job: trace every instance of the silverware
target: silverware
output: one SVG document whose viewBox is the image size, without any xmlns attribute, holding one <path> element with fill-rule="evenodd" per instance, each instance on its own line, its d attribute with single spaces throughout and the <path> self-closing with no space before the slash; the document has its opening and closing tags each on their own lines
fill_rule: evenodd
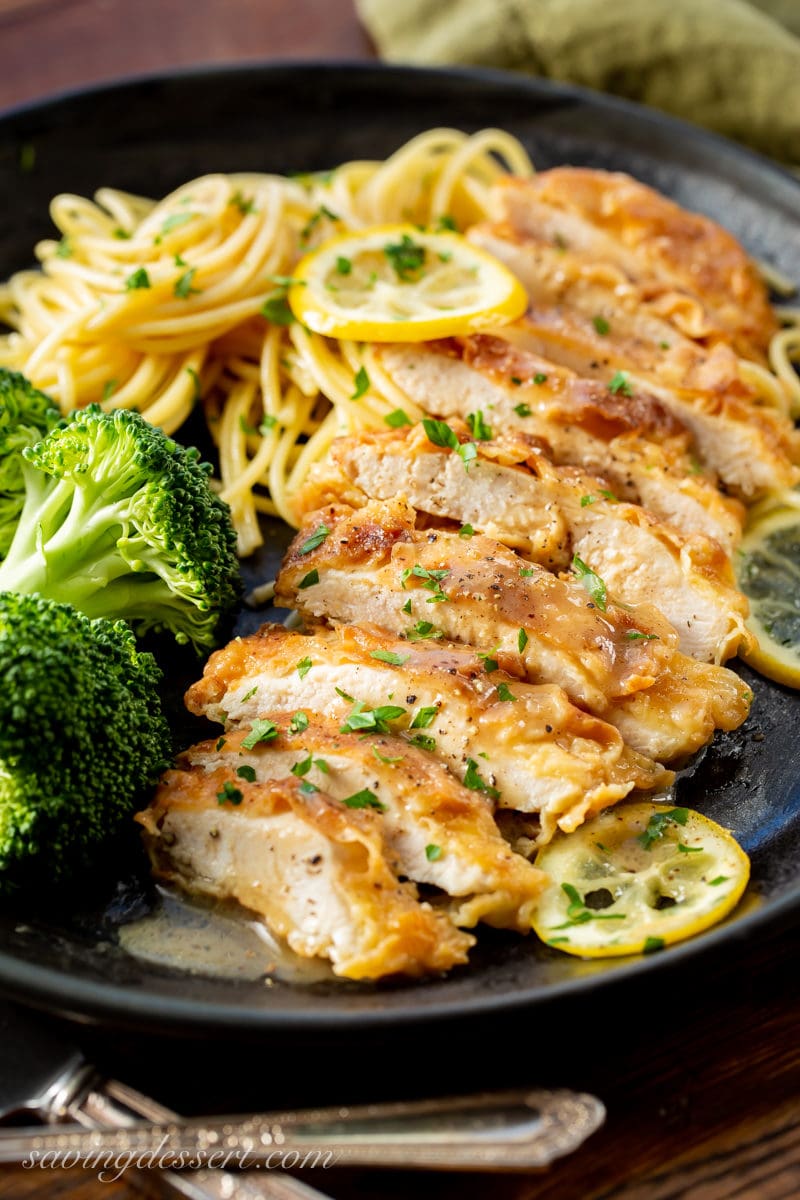
<svg viewBox="0 0 800 1200">
<path fill-rule="evenodd" d="M 596 1097 L 569 1092 L 526 1089 L 429 1100 L 182 1120 L 123 1084 L 99 1080 L 75 1049 L 57 1041 L 60 1058 L 41 1039 L 37 1047 L 41 1069 L 29 1076 L 29 1087 L 21 1083 L 18 1070 L 16 1111 L 32 1111 L 75 1122 L 71 1127 L 0 1129 L 0 1162 L 35 1161 L 52 1152 L 82 1159 L 100 1155 L 123 1155 L 128 1159 L 157 1153 L 160 1162 L 219 1161 L 224 1154 L 233 1165 L 358 1166 L 475 1170 L 526 1170 L 540 1168 L 575 1149 L 602 1124 L 606 1110 Z M 257 1196 L 318 1198 L 318 1194 L 277 1170 L 259 1178 Z M 2 1068 L 9 1038 L 0 1052 L 0 1114 L 10 1111 L 8 1093 L 14 1091 L 14 1075 L 9 1083 Z M 234 1197 L 246 1194 L 225 1191 L 214 1194 Z M 134 1121 L 132 1112 L 145 1117 L 146 1122 Z M 192 1178 L 170 1172 L 178 1181 Z M 284 1191 L 266 1190 L 277 1183 Z"/>
<path fill-rule="evenodd" d="M 174 1113 L 126 1085 L 102 1078 L 75 1047 L 52 1027 L 20 1009 L 0 1002 L 0 1120 L 30 1114 L 48 1122 L 72 1121 L 94 1131 L 102 1146 L 111 1132 L 142 1117 L 151 1122 L 170 1122 L 178 1119 Z M 182 1172 L 167 1170 L 159 1172 L 159 1184 L 181 1200 L 331 1200 L 325 1194 L 278 1170 L 254 1179 L 215 1168 Z M 44 1133 L 41 1127 L 30 1133 Z"/>
</svg>

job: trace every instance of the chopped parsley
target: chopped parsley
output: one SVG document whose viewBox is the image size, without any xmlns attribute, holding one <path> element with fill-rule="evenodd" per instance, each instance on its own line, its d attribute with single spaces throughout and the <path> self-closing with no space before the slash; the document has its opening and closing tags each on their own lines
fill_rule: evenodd
<svg viewBox="0 0 800 1200">
<path fill-rule="evenodd" d="M 253 697 L 257 693 L 258 689 L 258 685 L 256 684 L 240 699 L 239 703 L 241 704 L 245 703 Z"/>
<path fill-rule="evenodd" d="M 433 752 L 436 748 L 436 742 L 434 737 L 421 733 L 416 733 L 408 740 L 415 746 L 424 750 Z"/>
<path fill-rule="evenodd" d="M 607 335 L 610 330 L 610 326 L 607 320 L 601 315 L 597 315 L 592 318 L 592 323 L 597 333 L 601 335 Z"/>
<path fill-rule="evenodd" d="M 171 214 L 165 219 L 161 227 L 161 235 L 163 236 L 186 224 L 194 218 L 195 214 L 191 212 L 184 211 Z"/>
<path fill-rule="evenodd" d="M 488 425 L 484 419 L 482 411 L 479 410 L 474 413 L 468 414 L 466 418 L 469 427 L 473 438 L 478 441 L 485 441 L 492 440 L 493 434 L 492 428 Z"/>
<path fill-rule="evenodd" d="M 273 291 L 265 299 L 260 310 L 261 315 L 273 324 L 281 326 L 289 326 L 294 322 L 295 318 L 289 306 L 285 285 Z"/>
<path fill-rule="evenodd" d="M 478 765 L 474 759 L 468 757 L 467 762 L 467 768 L 463 780 L 463 785 L 472 790 L 480 791 L 488 796 L 492 799 L 498 799 L 500 795 L 499 790 L 488 784 L 481 776 L 478 769 Z"/>
<path fill-rule="evenodd" d="M 625 373 L 617 370 L 608 385 L 608 389 L 612 394 L 616 394 L 620 393 L 628 397 L 633 396 L 633 389 Z"/>
<path fill-rule="evenodd" d="M 417 280 L 426 260 L 426 250 L 424 246 L 415 242 L 408 234 L 404 234 L 399 243 L 389 243 L 384 246 L 384 253 L 398 277 L 402 281 Z"/>
<path fill-rule="evenodd" d="M 527 417 L 531 415 L 532 411 L 529 405 L 525 403 L 521 403 L 514 406 L 514 412 L 520 417 Z"/>
<path fill-rule="evenodd" d="M 720 875 L 714 879 L 709 882 L 709 886 L 718 886 L 725 882 L 727 882 L 730 877 Z"/>
<path fill-rule="evenodd" d="M 426 859 L 431 862 L 438 861 L 442 856 L 442 849 L 440 845 L 430 843 L 426 845 L 425 850 Z"/>
<path fill-rule="evenodd" d="M 307 555 L 321 546 L 330 534 L 330 529 L 324 523 L 319 525 L 312 535 L 311 534 L 301 546 L 299 552 L 300 555 Z"/>
<path fill-rule="evenodd" d="M 644 954 L 649 954 L 663 950 L 665 945 L 665 939 L 658 937 L 648 936 L 645 940 L 642 952 Z"/>
<path fill-rule="evenodd" d="M 457 232 L 458 228 L 457 224 L 453 216 L 449 214 L 442 214 L 437 219 L 434 228 L 434 232 Z"/>
<path fill-rule="evenodd" d="M 497 646 L 492 652 L 477 652 L 477 657 L 483 662 L 485 671 L 488 673 L 492 673 L 498 669 L 498 663 L 494 656 L 499 648 Z"/>
<path fill-rule="evenodd" d="M 691 847 L 679 841 L 677 848 L 679 852 L 685 854 L 698 853 L 702 853 L 704 847 Z"/>
<path fill-rule="evenodd" d="M 373 744 L 372 747 L 372 751 L 377 760 L 387 765 L 394 765 L 402 760 L 403 756 L 401 755 L 392 757 L 383 755 L 378 751 L 377 746 Z"/>
<path fill-rule="evenodd" d="M 297 662 L 296 667 L 297 672 L 301 680 L 304 679 L 312 667 L 313 664 L 311 658 L 307 656 Z"/>
<path fill-rule="evenodd" d="M 461 527 L 458 531 L 458 536 L 462 538 L 470 538 L 475 535 L 475 530 L 471 524 L 468 523 L 461 526 Z"/>
<path fill-rule="evenodd" d="M 412 609 L 412 603 L 410 597 L 401 607 L 401 611 L 410 616 Z"/>
<path fill-rule="evenodd" d="M 391 732 L 390 723 L 398 720 L 405 716 L 407 711 L 404 707 L 395 705 L 383 705 L 373 709 L 366 708 L 362 702 L 354 702 L 354 706 L 351 712 L 340 727 L 340 732 L 352 732 L 373 731 L 387 733 Z"/>
<path fill-rule="evenodd" d="M 247 215 L 256 211 L 253 197 L 245 197 L 241 190 L 237 190 L 231 198 L 229 204 L 237 208 L 242 215 Z"/>
<path fill-rule="evenodd" d="M 589 568 L 585 562 L 576 554 L 572 561 L 572 568 L 584 588 L 600 611 L 607 612 L 607 589 L 603 580 Z"/>
<path fill-rule="evenodd" d="M 232 782 L 226 781 L 223 785 L 222 789 L 216 794 L 219 805 L 227 803 L 237 806 L 241 804 L 243 799 L 243 795 L 240 789 L 235 786 Z"/>
<path fill-rule="evenodd" d="M 352 262 L 349 258 L 342 256 L 337 256 L 336 261 L 336 270 L 337 274 L 344 276 L 350 275 L 352 271 Z"/>
<path fill-rule="evenodd" d="M 300 232 L 300 242 L 301 246 L 305 246 L 320 223 L 324 219 L 334 222 L 340 222 L 340 217 L 325 206 L 321 205 L 311 216 L 306 224 Z"/>
<path fill-rule="evenodd" d="M 536 572 L 535 568 L 519 567 L 519 574 L 521 578 L 527 578 L 535 576 Z"/>
<path fill-rule="evenodd" d="M 218 738 L 215 747 L 215 751 L 220 751 L 225 745 L 228 739 L 223 735 Z"/>
<path fill-rule="evenodd" d="M 73 253 L 73 248 L 70 240 L 66 235 L 60 239 L 55 252 L 57 257 L 63 259 L 67 259 L 71 257 Z"/>
<path fill-rule="evenodd" d="M 426 706 L 419 709 L 415 714 L 410 725 L 410 729 L 422 729 L 427 728 L 432 724 L 436 717 L 439 710 L 437 706 Z"/>
<path fill-rule="evenodd" d="M 510 382 L 515 386 L 521 386 L 523 381 L 519 376 L 510 376 Z"/>
<path fill-rule="evenodd" d="M 633 629 L 625 632 L 625 640 L 660 640 L 658 635 L 651 633 L 646 633 Z"/>
<path fill-rule="evenodd" d="M 125 290 L 128 291 L 148 289 L 152 286 L 146 269 L 142 267 L 132 273 L 125 281 Z"/>
<path fill-rule="evenodd" d="M 250 732 L 242 741 L 242 747 L 248 750 L 253 749 L 257 744 L 274 740 L 278 735 L 278 730 L 274 723 L 267 719 L 257 718 L 252 723 Z"/>
<path fill-rule="evenodd" d="M 444 637 L 444 632 L 440 629 L 430 622 L 421 620 L 416 623 L 416 625 L 406 632 L 405 637 L 409 640 L 413 641 L 418 640 L 439 639 Z"/>
<path fill-rule="evenodd" d="M 413 422 L 406 412 L 399 407 L 383 417 L 384 421 L 389 427 L 398 428 L 404 426 L 412 426 Z"/>
<path fill-rule="evenodd" d="M 517 644 L 519 653 L 522 654 L 529 641 L 529 638 L 526 632 L 523 628 L 520 628 L 518 632 Z"/>
<path fill-rule="evenodd" d="M 567 921 L 560 925 L 551 927 L 554 930 L 560 930 L 576 925 L 584 924 L 594 920 L 620 920 L 625 919 L 626 914 L 608 914 L 589 909 L 575 887 L 568 883 L 562 883 L 561 887 L 570 902 L 567 908 Z"/>
<path fill-rule="evenodd" d="M 382 811 L 386 811 L 387 806 L 380 801 L 374 792 L 369 789 L 365 788 L 343 799 L 342 803 L 349 808 L 357 809 L 370 808 Z"/>
<path fill-rule="evenodd" d="M 454 431 L 446 422 L 423 417 L 422 424 L 429 441 L 438 446 L 454 450 L 461 458 L 467 471 L 470 463 L 477 457 L 477 448 L 474 443 L 470 442 L 462 444 Z"/>
<path fill-rule="evenodd" d="M 299 583 L 298 587 L 302 590 L 318 584 L 319 580 L 319 572 L 315 567 L 303 577 Z"/>
<path fill-rule="evenodd" d="M 254 768 L 249 765 L 245 764 L 238 767 L 236 771 L 237 776 L 248 782 L 253 783 L 256 779 L 256 773 Z"/>
<path fill-rule="evenodd" d="M 391 665 L 400 666 L 408 661 L 409 655 L 403 655 L 393 652 L 380 649 L 370 652 L 370 657 L 377 660 L 385 662 Z"/>
<path fill-rule="evenodd" d="M 309 719 L 307 715 L 304 711 L 300 710 L 293 714 L 290 723 L 289 729 L 292 734 L 296 734 L 304 732 L 308 727 L 309 723 Z"/>
<path fill-rule="evenodd" d="M 305 758 L 300 760 L 291 767 L 291 773 L 299 778 L 304 778 L 313 767 L 326 774 L 329 773 L 328 763 L 321 759 L 314 759 L 312 753 L 308 752 Z"/>
<path fill-rule="evenodd" d="M 549 376 L 545 373 L 536 373 L 533 377 L 534 384 L 540 385 L 545 383 Z"/>
<path fill-rule="evenodd" d="M 500 700 L 504 702 L 515 702 L 518 698 L 510 690 L 509 686 L 506 683 L 502 682 L 497 685 L 497 693 Z"/>
<path fill-rule="evenodd" d="M 370 387 L 370 380 L 367 372 L 363 365 L 359 369 L 354 378 L 354 391 L 350 398 L 356 401 L 366 394 Z"/>
<path fill-rule="evenodd" d="M 449 598 L 442 589 L 441 582 L 450 573 L 449 568 L 443 569 L 428 570 L 419 564 L 415 564 L 414 568 L 405 568 L 401 574 L 401 586 L 405 589 L 405 584 L 410 577 L 415 577 L 422 580 L 421 587 L 433 593 L 426 603 L 440 603 L 447 602 Z"/>
<path fill-rule="evenodd" d="M 685 826 L 688 818 L 688 808 L 674 808 L 670 810 L 656 812 L 651 816 L 644 832 L 638 836 L 637 840 L 645 850 L 649 851 L 655 842 L 663 836 L 666 826 L 670 822 Z"/>
<path fill-rule="evenodd" d="M 196 273 L 196 268 L 190 268 L 181 275 L 174 285 L 173 292 L 177 298 L 188 299 L 191 294 L 199 294 L 200 290 L 192 286 L 193 280 Z"/>
</svg>

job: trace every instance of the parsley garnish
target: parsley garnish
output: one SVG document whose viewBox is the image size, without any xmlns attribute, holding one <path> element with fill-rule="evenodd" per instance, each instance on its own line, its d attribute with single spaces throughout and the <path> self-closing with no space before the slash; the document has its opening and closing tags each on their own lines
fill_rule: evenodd
<svg viewBox="0 0 800 1200">
<path fill-rule="evenodd" d="M 253 697 L 257 693 L 258 689 L 258 685 L 256 684 L 241 698 L 240 703 L 244 703 Z"/>
<path fill-rule="evenodd" d="M 568 883 L 562 883 L 561 887 L 570 902 L 567 908 L 567 921 L 560 925 L 551 927 L 554 931 L 596 920 L 616 920 L 625 919 L 626 914 L 611 914 L 599 913 L 587 908 L 584 901 L 575 887 Z"/>
<path fill-rule="evenodd" d="M 527 578 L 535 576 L 536 572 L 535 568 L 519 567 L 519 574 L 521 578 Z"/>
<path fill-rule="evenodd" d="M 324 760 L 318 759 L 314 759 L 312 753 L 308 752 L 306 758 L 300 760 L 291 767 L 291 773 L 297 777 L 302 778 L 308 774 L 310 770 L 314 767 L 326 774 L 330 772 L 328 765 Z"/>
<path fill-rule="evenodd" d="M 545 383 L 549 376 L 545 373 L 536 373 L 533 377 L 534 384 L 540 385 Z"/>
<path fill-rule="evenodd" d="M 515 386 L 521 386 L 523 381 L 520 377 L 516 376 L 510 376 L 510 382 Z"/>
<path fill-rule="evenodd" d="M 404 426 L 410 426 L 414 424 L 411 419 L 404 410 L 399 408 L 394 410 L 390 413 L 384 416 L 384 422 L 389 426 L 393 428 L 398 428 Z"/>
<path fill-rule="evenodd" d="M 409 640 L 416 640 L 439 639 L 444 637 L 444 632 L 430 622 L 421 620 L 416 623 L 416 625 L 406 632 L 405 637 Z"/>
<path fill-rule="evenodd" d="M 319 572 L 315 567 L 303 577 L 298 586 L 302 590 L 315 585 L 319 582 Z"/>
<path fill-rule="evenodd" d="M 174 285 L 173 292 L 177 298 L 186 299 L 192 294 L 199 294 L 200 290 L 193 287 L 192 284 L 196 272 L 196 268 L 190 268 L 181 275 Z"/>
<path fill-rule="evenodd" d="M 703 847 L 691 847 L 681 842 L 677 846 L 678 851 L 684 854 L 696 853 L 700 853 L 703 851 Z"/>
<path fill-rule="evenodd" d="M 226 737 L 223 735 L 218 738 L 215 746 L 215 750 L 219 751 L 223 748 L 227 741 Z"/>
<path fill-rule="evenodd" d="M 514 412 L 520 417 L 527 417 L 531 415 L 532 411 L 528 404 L 524 403 L 521 403 L 514 406 Z"/>
<path fill-rule="evenodd" d="M 245 197 L 241 190 L 237 190 L 231 198 L 229 204 L 238 208 L 242 215 L 247 215 L 256 212 L 253 197 Z"/>
<path fill-rule="evenodd" d="M 410 729 L 421 729 L 428 728 L 434 721 L 439 711 L 437 706 L 426 706 L 421 708 L 416 712 L 410 725 Z"/>
<path fill-rule="evenodd" d="M 382 755 L 374 744 L 371 747 L 373 753 L 377 760 L 387 765 L 393 765 L 401 761 L 402 761 L 403 755 L 391 757 Z"/>
<path fill-rule="evenodd" d="M 607 590 L 604 581 L 590 569 L 587 565 L 578 555 L 574 555 L 572 562 L 572 567 L 582 585 L 600 611 L 605 612 L 607 608 Z"/>
<path fill-rule="evenodd" d="M 688 808 L 674 808 L 670 810 L 656 812 L 650 818 L 644 832 L 637 837 L 637 841 L 642 845 L 645 850 L 649 851 L 656 840 L 661 839 L 668 821 L 684 826 L 687 822 L 688 816 Z"/>
<path fill-rule="evenodd" d="M 55 252 L 57 257 L 63 259 L 67 259 L 71 257 L 73 253 L 73 249 L 70 240 L 66 235 L 60 239 Z"/>
<path fill-rule="evenodd" d="M 425 603 L 440 603 L 447 602 L 449 598 L 441 587 L 441 581 L 450 573 L 448 569 L 441 569 L 429 570 L 416 563 L 413 568 L 405 568 L 401 574 L 401 586 L 405 588 L 406 581 L 411 577 L 417 577 L 423 581 L 421 586 L 434 594 Z"/>
<path fill-rule="evenodd" d="M 145 268 L 141 267 L 131 274 L 125 281 L 125 291 L 149 289 L 151 285 L 148 274 Z"/>
<path fill-rule="evenodd" d="M 312 215 L 300 233 L 300 243 L 303 247 L 309 240 L 314 231 L 320 222 L 324 219 L 337 223 L 340 219 L 338 215 L 334 213 L 324 205 L 321 205 Z"/>
<path fill-rule="evenodd" d="M 506 683 L 502 682 L 497 685 L 497 692 L 499 700 L 506 702 L 515 702 L 519 697 L 514 696 L 509 687 Z"/>
<path fill-rule="evenodd" d="M 658 635 L 651 633 L 645 633 L 638 630 L 627 630 L 624 636 L 626 640 L 660 640 Z"/>
<path fill-rule="evenodd" d="M 273 324 L 283 326 L 291 325 L 296 319 L 289 306 L 285 287 L 274 290 L 267 296 L 260 310 L 261 315 Z"/>
<path fill-rule="evenodd" d="M 381 811 L 386 811 L 387 806 L 378 800 L 376 794 L 369 789 L 365 788 L 343 799 L 342 803 L 347 807 L 356 809 L 371 808 Z"/>
<path fill-rule="evenodd" d="M 248 750 L 252 749 L 259 743 L 274 740 L 278 735 L 278 730 L 274 723 L 267 719 L 257 718 L 252 723 L 250 732 L 242 741 L 242 747 Z"/>
<path fill-rule="evenodd" d="M 412 606 L 411 597 L 401 606 L 401 611 L 409 615 L 411 614 Z"/>
<path fill-rule="evenodd" d="M 336 272 L 340 275 L 346 276 L 351 274 L 352 270 L 352 262 L 349 258 L 342 256 L 337 256 L 336 261 Z"/>
<path fill-rule="evenodd" d="M 718 886 L 725 882 L 730 878 L 723 875 L 719 875 L 713 880 L 709 882 L 709 886 Z"/>
<path fill-rule="evenodd" d="M 241 804 L 243 799 L 243 795 L 240 789 L 235 786 L 232 782 L 226 781 L 223 785 L 222 789 L 216 794 L 219 805 L 227 803 L 237 806 Z"/>
<path fill-rule="evenodd" d="M 520 628 L 518 632 L 518 648 L 520 655 L 528 644 L 529 638 L 526 632 L 523 628 Z"/>
<path fill-rule="evenodd" d="M 436 740 L 431 736 L 419 733 L 412 736 L 409 740 L 415 746 L 424 750 L 433 752 L 436 748 Z"/>
<path fill-rule="evenodd" d="M 324 524 L 320 524 L 314 532 L 300 547 L 299 554 L 304 555 L 310 553 L 322 545 L 330 533 L 330 529 Z"/>
<path fill-rule="evenodd" d="M 426 259 L 426 247 L 414 242 L 408 234 L 404 234 L 399 243 L 390 243 L 384 246 L 384 253 L 401 281 L 418 278 Z"/>
<path fill-rule="evenodd" d="M 481 776 L 478 769 L 478 765 L 473 758 L 467 758 L 467 768 L 463 780 L 463 785 L 472 790 L 480 791 L 493 799 L 499 798 L 500 794 L 499 790 L 489 785 Z"/>
<path fill-rule="evenodd" d="M 475 531 L 471 524 L 467 523 L 467 524 L 462 525 L 458 532 L 459 537 L 464 538 L 470 538 L 474 535 Z"/>
<path fill-rule="evenodd" d="M 407 661 L 410 655 L 403 655 L 393 652 L 380 649 L 370 652 L 370 657 L 387 663 L 391 665 L 401 666 Z"/>
<path fill-rule="evenodd" d="M 426 859 L 431 862 L 438 861 L 442 855 L 442 847 L 433 843 L 426 845 L 425 850 Z"/>
<path fill-rule="evenodd" d="M 496 647 L 492 652 L 477 652 L 476 656 L 483 662 L 485 671 L 488 673 L 492 673 L 498 669 L 498 662 L 493 656 L 498 652 Z"/>
<path fill-rule="evenodd" d="M 407 711 L 404 707 L 393 705 L 383 705 L 373 709 L 366 709 L 362 702 L 355 702 L 353 709 L 344 722 L 340 727 L 340 732 L 359 732 L 367 730 L 387 733 L 391 733 L 390 722 L 396 721 L 405 716 Z"/>
<path fill-rule="evenodd" d="M 617 370 L 608 385 L 608 390 L 614 394 L 620 393 L 629 397 L 633 395 L 633 389 L 625 373 Z"/>
<path fill-rule="evenodd" d="M 477 457 L 477 448 L 474 443 L 470 442 L 462 444 L 453 429 L 445 422 L 429 418 L 423 418 L 422 424 L 429 441 L 438 446 L 454 450 L 461 458 L 467 471 L 470 463 Z"/>
<path fill-rule="evenodd" d="M 642 954 L 648 954 L 653 953 L 664 949 L 665 943 L 664 939 L 659 937 L 648 936 L 645 940 L 643 947 Z"/>
<path fill-rule="evenodd" d="M 194 218 L 195 214 L 190 212 L 182 211 L 184 212 L 173 213 L 165 219 L 161 227 L 161 236 L 166 235 L 173 230 L 186 224 Z"/>
<path fill-rule="evenodd" d="M 363 365 L 359 369 L 354 378 L 355 389 L 350 398 L 353 400 L 357 400 L 367 393 L 370 387 L 370 380 L 367 372 Z"/>
<path fill-rule="evenodd" d="M 437 219 L 434 228 L 434 232 L 444 232 L 448 231 L 453 232 L 458 232 L 458 227 L 454 217 L 449 214 L 442 214 Z"/>
<path fill-rule="evenodd" d="M 485 441 L 492 440 L 493 434 L 492 428 L 488 425 L 484 419 L 482 411 L 479 410 L 474 413 L 468 414 L 466 419 L 474 439 L 480 441 Z"/>
<path fill-rule="evenodd" d="M 293 714 L 289 727 L 291 734 L 296 734 L 304 732 L 308 728 L 309 720 L 307 715 L 304 711 L 300 710 Z"/>
<path fill-rule="evenodd" d="M 253 767 L 245 764 L 246 765 L 239 766 L 236 771 L 237 776 L 248 782 L 255 782 L 256 778 L 256 773 Z"/>
<path fill-rule="evenodd" d="M 311 658 L 307 656 L 297 662 L 296 667 L 297 672 L 301 680 L 304 679 L 312 667 L 313 664 Z"/>
<path fill-rule="evenodd" d="M 607 335 L 610 330 L 610 326 L 607 320 L 602 315 L 598 315 L 592 318 L 592 323 L 597 333 L 601 335 Z"/>
</svg>

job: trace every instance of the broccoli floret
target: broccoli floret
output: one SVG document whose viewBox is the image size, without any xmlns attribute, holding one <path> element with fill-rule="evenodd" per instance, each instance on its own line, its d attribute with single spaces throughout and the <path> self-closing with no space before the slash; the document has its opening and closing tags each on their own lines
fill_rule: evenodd
<svg viewBox="0 0 800 1200">
<path fill-rule="evenodd" d="M 135 638 L 127 623 L 91 620 L 71 607 L 31 595 L 0 593 L 0 822 L 0 892 L 8 892 L 21 882 L 61 881 L 86 867 L 100 844 L 120 830 L 144 792 L 169 763 L 170 733 L 161 709 L 158 688 L 161 675 L 151 654 L 138 651 Z"/>
<path fill-rule="evenodd" d="M 7 554 L 24 503 L 24 486 L 21 463 L 21 451 L 39 440 L 60 421 L 61 414 L 51 399 L 35 388 L 20 374 L 0 367 L 0 560 Z"/>
<path fill-rule="evenodd" d="M 89 616 L 128 620 L 140 634 L 150 630 L 172 632 L 180 643 L 191 642 L 197 649 L 213 647 L 219 620 L 236 606 L 240 593 L 240 576 L 235 550 L 236 538 L 228 509 L 208 484 L 211 467 L 201 461 L 197 450 L 180 446 L 131 410 L 104 412 L 96 405 L 77 412 L 38 443 L 21 451 L 26 500 L 5 560 L 0 566 L 0 590 L 36 593 L 74 606 Z"/>
</svg>

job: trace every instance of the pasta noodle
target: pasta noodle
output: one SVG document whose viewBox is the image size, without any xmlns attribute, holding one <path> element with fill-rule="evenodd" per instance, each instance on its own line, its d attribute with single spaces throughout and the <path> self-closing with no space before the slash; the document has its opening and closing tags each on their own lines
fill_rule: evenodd
<svg viewBox="0 0 800 1200">
<path fill-rule="evenodd" d="M 448 216 L 461 228 L 491 215 L 491 187 L 505 172 L 528 177 L 534 169 L 521 143 L 504 131 L 488 129 L 470 136 L 452 129 L 435 129 L 415 137 L 384 162 L 352 161 L 326 172 L 291 178 L 260 174 L 209 175 L 189 182 L 159 202 L 103 187 L 92 200 L 65 194 L 52 200 L 51 216 L 62 237 L 36 245 L 40 269 L 20 272 L 0 288 L 0 319 L 13 331 L 0 339 L 0 364 L 23 372 L 66 411 L 91 403 L 138 409 L 152 422 L 174 433 L 201 400 L 219 453 L 220 491 L 231 507 L 242 555 L 252 552 L 262 541 L 258 514 L 272 514 L 297 524 L 292 498 L 313 463 L 324 457 L 334 437 L 360 429 L 382 426 L 385 415 L 401 406 L 413 420 L 422 415 L 386 375 L 370 346 L 324 338 L 289 321 L 285 291 L 297 258 L 335 233 L 399 221 L 430 225 Z M 800 359 L 800 310 L 788 309 L 770 350 L 772 372 L 744 362 L 741 373 L 763 402 L 793 413 L 800 411 L 800 382 L 793 364 Z M 690 327 L 703 318 L 694 301 L 676 295 L 670 303 Z M 363 368 L 370 386 L 355 399 L 354 379 Z"/>
</svg>

